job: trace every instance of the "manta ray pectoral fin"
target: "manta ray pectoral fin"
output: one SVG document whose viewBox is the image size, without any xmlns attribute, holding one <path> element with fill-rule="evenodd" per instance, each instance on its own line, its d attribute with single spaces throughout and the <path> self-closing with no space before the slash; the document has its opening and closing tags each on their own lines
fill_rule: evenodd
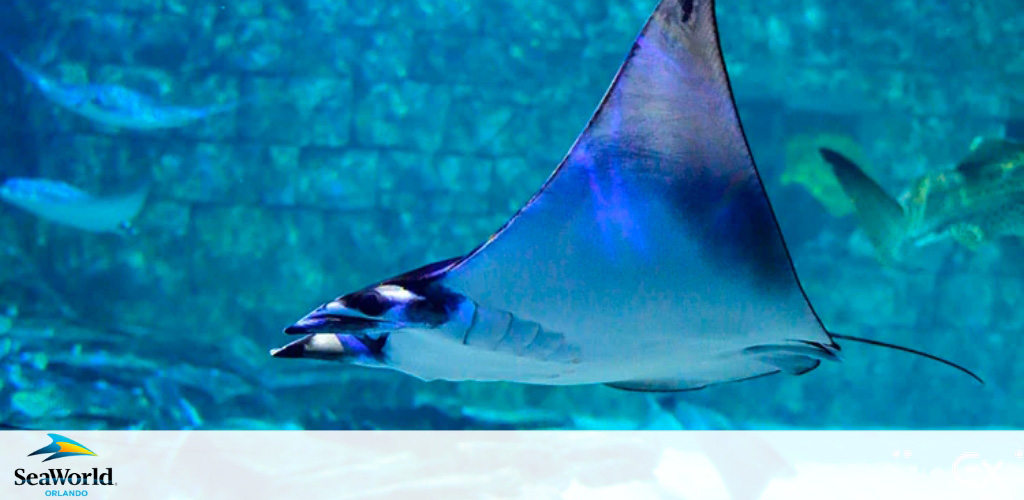
<svg viewBox="0 0 1024 500">
<path fill-rule="evenodd" d="M 543 325 L 545 331 L 563 335 L 565 344 L 580 349 L 582 372 L 592 363 L 606 366 L 605 372 L 595 369 L 579 379 L 634 391 L 682 391 L 788 370 L 810 370 L 810 363 L 774 357 L 766 365 L 740 351 L 751 345 L 795 343 L 784 336 L 827 343 L 828 337 L 803 294 L 740 125 L 718 41 L 713 0 L 662 0 L 648 21 L 584 131 L 540 191 L 486 242 L 446 269 L 436 282 L 452 293 L 468 298 L 480 307 Z M 738 346 L 726 357 L 698 361 L 701 366 L 657 362 L 652 366 L 634 366 L 648 359 L 634 346 L 658 343 L 687 360 L 686 336 L 705 336 Z M 531 331 L 511 329 L 502 321 L 469 336 L 464 344 L 520 353 L 541 341 L 525 342 Z M 620 350 L 609 348 L 610 339 L 637 330 L 638 342 Z M 766 331 L 752 337 L 744 333 L 755 323 Z M 714 314 L 719 325 L 708 326 L 704 318 Z M 572 361 L 571 350 L 552 357 Z"/>
<path fill-rule="evenodd" d="M 388 348 L 393 369 L 420 377 L 582 385 L 605 383 L 621 389 L 647 391 L 688 390 L 780 372 L 778 367 L 742 351 L 750 346 L 830 341 L 802 290 L 740 124 L 719 44 L 713 0 L 661 0 L 641 31 L 586 128 L 539 191 L 490 238 L 463 258 L 418 273 L 405 288 L 451 298 L 440 329 L 407 336 L 396 331 Z M 806 362 L 793 368 L 776 352 L 768 359 L 796 371 L 810 369 Z M 481 309 L 470 317 L 469 305 Z"/>
</svg>

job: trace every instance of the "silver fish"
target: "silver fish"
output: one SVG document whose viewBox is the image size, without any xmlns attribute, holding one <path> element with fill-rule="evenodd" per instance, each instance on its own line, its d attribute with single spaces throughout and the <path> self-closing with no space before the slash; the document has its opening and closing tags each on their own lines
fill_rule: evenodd
<svg viewBox="0 0 1024 500">
<path fill-rule="evenodd" d="M 148 184 L 126 194 L 102 197 L 96 197 L 61 181 L 35 178 L 9 178 L 0 187 L 0 199 L 7 202 L 43 219 L 90 232 L 110 232 L 123 234 L 132 232 L 131 222 L 144 205 L 149 189 Z"/>
<path fill-rule="evenodd" d="M 587 127 L 540 191 L 492 237 L 467 255 L 432 264 L 327 302 L 284 331 L 304 336 L 270 353 L 280 358 L 316 358 L 396 370 L 423 379 L 498 381 L 551 385 L 604 384 L 623 389 L 645 391 L 689 390 L 779 373 L 801 375 L 839 357 L 835 339 L 864 340 L 827 333 L 802 291 L 743 133 L 720 51 L 713 0 L 663 0 L 652 14 Z"/>
<path fill-rule="evenodd" d="M 180 127 L 207 117 L 232 111 L 238 107 L 238 102 L 200 108 L 168 105 L 159 102 L 152 97 L 117 84 L 77 84 L 62 82 L 46 75 L 37 69 L 25 63 L 7 51 L 8 57 L 24 76 L 51 101 L 73 112 L 104 125 L 135 130 L 154 130 Z"/>
</svg>

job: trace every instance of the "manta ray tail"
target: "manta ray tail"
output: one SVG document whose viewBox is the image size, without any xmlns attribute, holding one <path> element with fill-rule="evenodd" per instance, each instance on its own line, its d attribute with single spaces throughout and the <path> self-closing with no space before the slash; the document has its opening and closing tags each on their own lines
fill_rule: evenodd
<svg viewBox="0 0 1024 500">
<path fill-rule="evenodd" d="M 984 386 L 984 381 L 977 375 L 968 369 L 960 365 L 946 359 L 917 350 L 910 348 L 880 341 L 851 336 L 832 333 L 830 331 L 830 336 L 837 339 L 866 344 L 905 352 L 916 355 L 944 364 L 953 368 L 966 374 Z"/>
</svg>

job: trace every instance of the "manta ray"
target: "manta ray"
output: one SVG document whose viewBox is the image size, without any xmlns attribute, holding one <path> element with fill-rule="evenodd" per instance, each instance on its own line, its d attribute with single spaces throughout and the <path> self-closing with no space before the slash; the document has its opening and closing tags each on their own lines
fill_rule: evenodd
<svg viewBox="0 0 1024 500">
<path fill-rule="evenodd" d="M 719 43 L 714 4 L 711 0 L 662 0 L 648 20 L 588 124 L 543 187 L 494 235 L 466 255 L 431 264 L 329 301 L 284 330 L 302 337 L 270 353 L 277 358 L 313 358 L 395 370 L 426 380 L 504 381 L 549 385 L 601 384 L 636 391 L 682 391 L 781 373 L 799 375 L 839 358 L 838 338 L 895 348 L 953 364 L 913 349 L 827 332 L 813 309 L 800 284 L 741 127 Z"/>
<path fill-rule="evenodd" d="M 112 127 L 145 131 L 178 128 L 208 117 L 233 111 L 240 105 L 236 102 L 204 107 L 190 107 L 165 104 L 153 97 L 117 84 L 78 84 L 61 81 L 43 73 L 38 69 L 24 62 L 7 49 L 0 47 L 0 52 L 4 52 L 12 63 L 32 85 L 36 87 L 47 99 L 72 112 L 98 123 Z"/>
<path fill-rule="evenodd" d="M 124 236 L 134 234 L 135 230 L 131 223 L 144 206 L 150 189 L 149 183 L 143 184 L 129 192 L 98 197 L 58 180 L 14 177 L 6 179 L 0 186 L 0 200 L 9 203 L 43 219 L 89 232 L 118 234 Z"/>
</svg>

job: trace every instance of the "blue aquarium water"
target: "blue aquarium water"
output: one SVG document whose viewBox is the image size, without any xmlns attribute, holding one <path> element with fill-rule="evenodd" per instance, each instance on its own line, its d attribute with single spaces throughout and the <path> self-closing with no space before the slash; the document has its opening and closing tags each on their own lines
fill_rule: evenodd
<svg viewBox="0 0 1024 500">
<path fill-rule="evenodd" d="M 804 290 L 828 330 L 918 349 L 967 367 L 986 381 L 983 386 L 951 367 L 893 349 L 842 341 L 841 357 L 801 376 L 779 375 L 688 392 L 634 393 L 597 385 L 561 387 L 493 382 L 424 382 L 399 372 L 305 359 L 274 359 L 268 352 L 292 339 L 281 331 L 321 303 L 421 265 L 466 254 L 490 236 L 536 193 L 586 124 L 657 0 L 394 0 L 235 0 L 0 0 L 0 43 L 7 54 L 0 67 L 0 180 L 19 178 L 15 196 L 48 195 L 0 205 L 0 423 L 21 428 L 100 429 L 505 429 L 528 428 L 705 429 L 1018 428 L 1024 426 L 1024 258 L 1024 120 L 1024 11 L 1017 0 L 974 2 L 911 0 L 853 2 L 720 0 L 717 7 L 722 49 L 746 135 Z M 844 185 L 818 150 L 835 150 L 864 173 Z"/>
</svg>

